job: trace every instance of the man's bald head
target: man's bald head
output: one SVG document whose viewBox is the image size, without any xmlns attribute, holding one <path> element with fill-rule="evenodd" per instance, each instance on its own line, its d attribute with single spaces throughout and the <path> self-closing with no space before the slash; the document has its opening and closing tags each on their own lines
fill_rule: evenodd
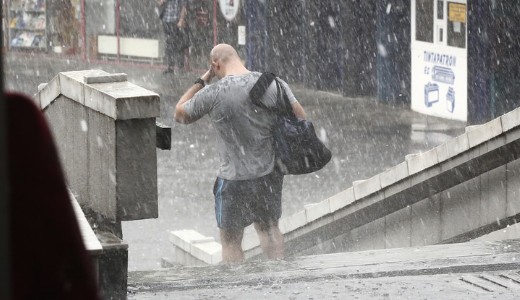
<svg viewBox="0 0 520 300">
<path fill-rule="evenodd" d="M 232 60 L 238 59 L 239 61 L 239 57 L 237 52 L 231 45 L 225 44 L 218 44 L 211 50 L 210 57 L 212 61 L 219 61 L 224 64 Z"/>
<path fill-rule="evenodd" d="M 237 52 L 231 45 L 225 44 L 218 44 L 211 50 L 210 55 L 211 65 L 212 71 L 218 78 L 222 78 L 228 75 L 237 75 L 244 74 L 249 72 L 245 67 L 239 56 Z"/>
</svg>

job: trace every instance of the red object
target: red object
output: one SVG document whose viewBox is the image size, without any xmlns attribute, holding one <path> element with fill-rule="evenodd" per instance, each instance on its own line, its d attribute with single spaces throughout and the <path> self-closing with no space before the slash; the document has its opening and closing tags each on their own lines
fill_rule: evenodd
<svg viewBox="0 0 520 300">
<path fill-rule="evenodd" d="M 214 0 L 213 5 L 213 46 L 216 46 L 217 44 L 217 7 L 217 0 Z"/>
<path fill-rule="evenodd" d="M 86 61 L 87 52 L 86 29 L 86 25 L 85 6 L 85 0 L 81 0 L 81 33 L 83 49 L 82 50 L 82 55 L 83 61 Z"/>
<path fill-rule="evenodd" d="M 6 94 L 7 110 L 8 172 L 10 219 L 10 274 L 12 299 L 100 299 L 97 286 L 97 282 L 90 255 L 85 248 L 67 189 L 57 153 L 50 131 L 41 111 L 29 98 L 18 94 Z"/>
</svg>

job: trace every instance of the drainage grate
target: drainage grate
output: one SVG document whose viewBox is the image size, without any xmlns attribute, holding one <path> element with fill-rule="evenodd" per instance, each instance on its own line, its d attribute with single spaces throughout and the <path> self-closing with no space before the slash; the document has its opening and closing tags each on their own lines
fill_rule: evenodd
<svg viewBox="0 0 520 300">
<path fill-rule="evenodd" d="M 481 292 L 487 292 L 516 291 L 520 291 L 520 272 L 501 272 L 499 273 L 485 273 L 477 275 L 465 275 L 459 278 L 459 282 L 463 283 L 465 287 L 474 291 Z"/>
</svg>

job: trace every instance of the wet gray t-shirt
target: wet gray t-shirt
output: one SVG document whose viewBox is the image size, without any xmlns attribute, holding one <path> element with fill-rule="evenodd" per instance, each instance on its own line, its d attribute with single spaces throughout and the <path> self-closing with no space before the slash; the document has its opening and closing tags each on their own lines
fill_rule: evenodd
<svg viewBox="0 0 520 300">
<path fill-rule="evenodd" d="M 232 75 L 224 77 L 217 82 L 207 86 L 195 94 L 193 98 L 186 103 L 184 108 L 191 120 L 196 120 L 207 114 L 211 119 L 212 123 L 218 134 L 219 149 L 221 166 L 218 173 L 219 177 L 230 180 L 243 180 L 256 178 L 271 173 L 274 167 L 273 141 L 271 131 L 275 118 L 274 114 L 253 104 L 249 96 L 249 92 L 262 73 L 252 72 L 244 75 Z M 261 101 L 270 108 L 276 104 L 277 89 L 274 80 Z M 297 101 L 294 95 L 286 83 L 280 80 L 292 105 Z"/>
</svg>

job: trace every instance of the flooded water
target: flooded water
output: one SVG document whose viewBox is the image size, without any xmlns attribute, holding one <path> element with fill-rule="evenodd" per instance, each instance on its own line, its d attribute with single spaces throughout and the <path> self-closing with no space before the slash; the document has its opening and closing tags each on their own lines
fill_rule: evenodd
<svg viewBox="0 0 520 300">
<path fill-rule="evenodd" d="M 332 93 L 312 91 L 293 85 L 294 92 L 306 110 L 310 119 L 314 122 L 318 134 L 325 139 L 333 154 L 333 159 L 324 169 L 312 174 L 285 177 L 283 193 L 283 216 L 287 216 L 303 209 L 304 205 L 321 201 L 352 186 L 352 181 L 366 179 L 402 162 L 406 154 L 426 151 L 463 131 L 464 124 L 427 117 L 411 112 L 407 107 L 393 107 L 376 103 L 374 99 L 348 99 Z M 129 270 L 139 270 L 160 267 L 160 257 L 173 256 L 173 250 L 169 240 L 169 230 L 193 229 L 207 236 L 214 236 L 218 241 L 218 232 L 214 215 L 214 206 L 212 190 L 217 170 L 219 165 L 215 134 L 207 117 L 189 126 L 173 123 L 171 119 L 174 104 L 178 97 L 166 95 L 162 98 L 162 114 L 161 121 L 172 126 L 172 149 L 168 151 L 158 150 L 159 216 L 158 220 L 148 220 L 127 222 L 123 224 L 124 236 L 130 245 Z"/>
<path fill-rule="evenodd" d="M 161 257 L 173 257 L 173 247 L 169 241 L 169 230 L 193 229 L 207 236 L 214 236 L 218 241 L 218 230 L 216 226 L 212 189 L 219 163 L 217 154 L 215 133 L 207 117 L 189 126 L 174 123 L 172 118 L 174 105 L 184 91 L 200 74 L 195 71 L 174 76 L 164 76 L 159 68 L 127 64 L 92 64 L 55 59 L 43 60 L 36 57 L 6 58 L 6 87 L 11 90 L 26 91 L 30 94 L 36 93 L 38 84 L 48 81 L 62 71 L 98 69 L 114 73 L 127 73 L 129 81 L 161 94 L 161 115 L 159 121 L 172 127 L 172 150 L 157 150 L 159 210 L 159 219 L 123 222 L 123 238 L 129 245 L 129 270 L 146 270 L 160 268 Z M 318 134 L 326 143 L 333 153 L 333 159 L 324 169 L 312 174 L 285 177 L 283 193 L 283 217 L 304 209 L 303 205 L 321 201 L 351 186 L 353 181 L 367 179 L 403 161 L 405 155 L 427 150 L 464 131 L 465 124 L 426 116 L 410 111 L 408 107 L 394 107 L 378 103 L 372 98 L 346 98 L 334 93 L 313 91 L 297 84 L 292 84 L 293 91 L 306 110 L 309 119 L 313 121 Z"/>
</svg>

